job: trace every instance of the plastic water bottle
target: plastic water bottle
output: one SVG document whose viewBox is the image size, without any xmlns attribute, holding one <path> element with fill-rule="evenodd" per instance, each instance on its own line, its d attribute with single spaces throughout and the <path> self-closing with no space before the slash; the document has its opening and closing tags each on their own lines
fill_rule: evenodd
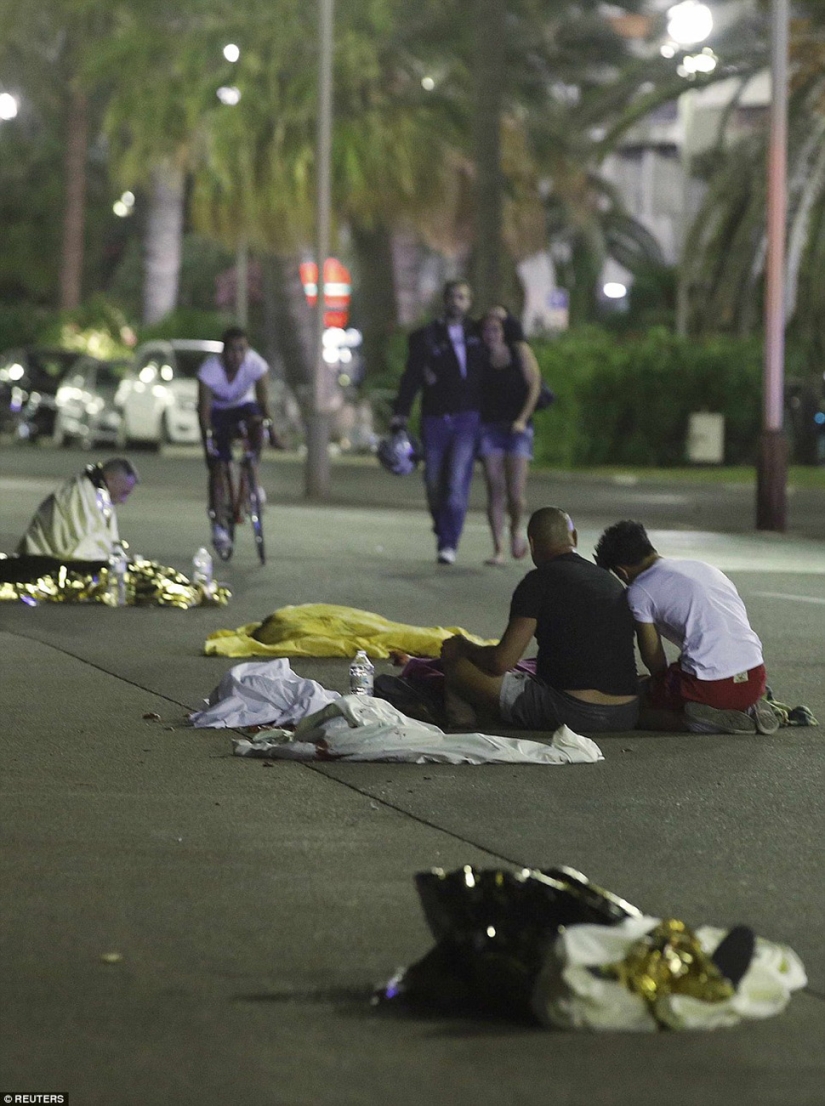
<svg viewBox="0 0 825 1106">
<path fill-rule="evenodd" d="M 350 693 L 358 695 L 373 695 L 374 667 L 367 654 L 364 650 L 359 650 L 350 666 L 349 673 Z"/>
<path fill-rule="evenodd" d="M 110 599 L 115 606 L 126 606 L 126 575 L 128 567 L 128 561 L 126 553 L 122 545 L 117 541 L 113 546 L 109 561 L 109 578 L 108 587 Z"/>
<path fill-rule="evenodd" d="M 200 547 L 193 558 L 193 583 L 202 587 L 205 592 L 210 592 L 213 582 L 213 563 L 212 558 L 208 550 L 204 547 Z"/>
</svg>

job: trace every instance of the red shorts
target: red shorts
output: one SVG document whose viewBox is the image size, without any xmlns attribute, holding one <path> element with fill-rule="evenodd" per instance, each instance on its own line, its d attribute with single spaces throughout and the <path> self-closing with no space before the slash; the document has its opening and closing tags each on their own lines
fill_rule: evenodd
<svg viewBox="0 0 825 1106">
<path fill-rule="evenodd" d="M 650 706 L 657 708 L 681 711 L 687 701 L 702 703 L 720 709 L 731 709 L 745 711 L 763 696 L 766 685 L 766 673 L 764 665 L 756 666 L 746 673 L 747 679 L 743 680 L 741 676 L 717 680 L 701 680 L 681 669 L 677 661 L 670 664 L 665 671 L 651 678 L 648 685 L 647 699 Z"/>
</svg>

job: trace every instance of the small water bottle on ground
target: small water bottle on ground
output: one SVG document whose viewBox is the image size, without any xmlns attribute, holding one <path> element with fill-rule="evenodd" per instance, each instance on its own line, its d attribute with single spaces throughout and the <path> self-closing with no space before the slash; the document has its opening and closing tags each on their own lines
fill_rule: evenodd
<svg viewBox="0 0 825 1106">
<path fill-rule="evenodd" d="M 108 590 L 111 604 L 117 606 L 126 606 L 126 575 L 128 567 L 128 559 L 122 544 L 115 542 L 109 560 L 109 571 Z"/>
<path fill-rule="evenodd" d="M 350 666 L 349 673 L 350 693 L 358 695 L 373 695 L 374 667 L 367 654 L 364 650 L 359 650 Z"/>
<path fill-rule="evenodd" d="M 196 586 L 200 585 L 206 594 L 210 593 L 213 585 L 213 563 L 212 558 L 208 550 L 204 547 L 200 547 L 193 558 L 193 582 Z"/>
</svg>

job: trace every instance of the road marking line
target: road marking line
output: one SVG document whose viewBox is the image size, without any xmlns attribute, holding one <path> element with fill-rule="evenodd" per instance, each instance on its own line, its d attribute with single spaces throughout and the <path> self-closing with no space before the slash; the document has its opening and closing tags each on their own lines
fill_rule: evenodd
<svg viewBox="0 0 825 1106">
<path fill-rule="evenodd" d="M 777 598 L 795 601 L 805 602 L 817 604 L 825 604 L 825 598 L 795 595 L 783 593 L 765 592 L 756 592 L 755 595 L 759 597 Z"/>
</svg>

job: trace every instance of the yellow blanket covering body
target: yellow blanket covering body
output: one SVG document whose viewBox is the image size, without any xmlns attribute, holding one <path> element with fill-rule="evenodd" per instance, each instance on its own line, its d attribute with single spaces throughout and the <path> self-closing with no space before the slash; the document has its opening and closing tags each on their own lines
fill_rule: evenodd
<svg viewBox="0 0 825 1106">
<path fill-rule="evenodd" d="M 245 625 L 235 630 L 219 630 L 208 636 L 204 648 L 205 654 L 232 657 L 264 656 L 351 657 L 361 648 L 373 659 L 387 659 L 392 651 L 404 652 L 413 656 L 439 656 L 442 642 L 450 637 L 461 634 L 477 644 L 486 645 L 496 642 L 477 637 L 458 627 L 422 627 L 392 622 L 375 613 L 354 608 L 329 604 L 301 604 L 278 609 L 262 622 Z"/>
</svg>

